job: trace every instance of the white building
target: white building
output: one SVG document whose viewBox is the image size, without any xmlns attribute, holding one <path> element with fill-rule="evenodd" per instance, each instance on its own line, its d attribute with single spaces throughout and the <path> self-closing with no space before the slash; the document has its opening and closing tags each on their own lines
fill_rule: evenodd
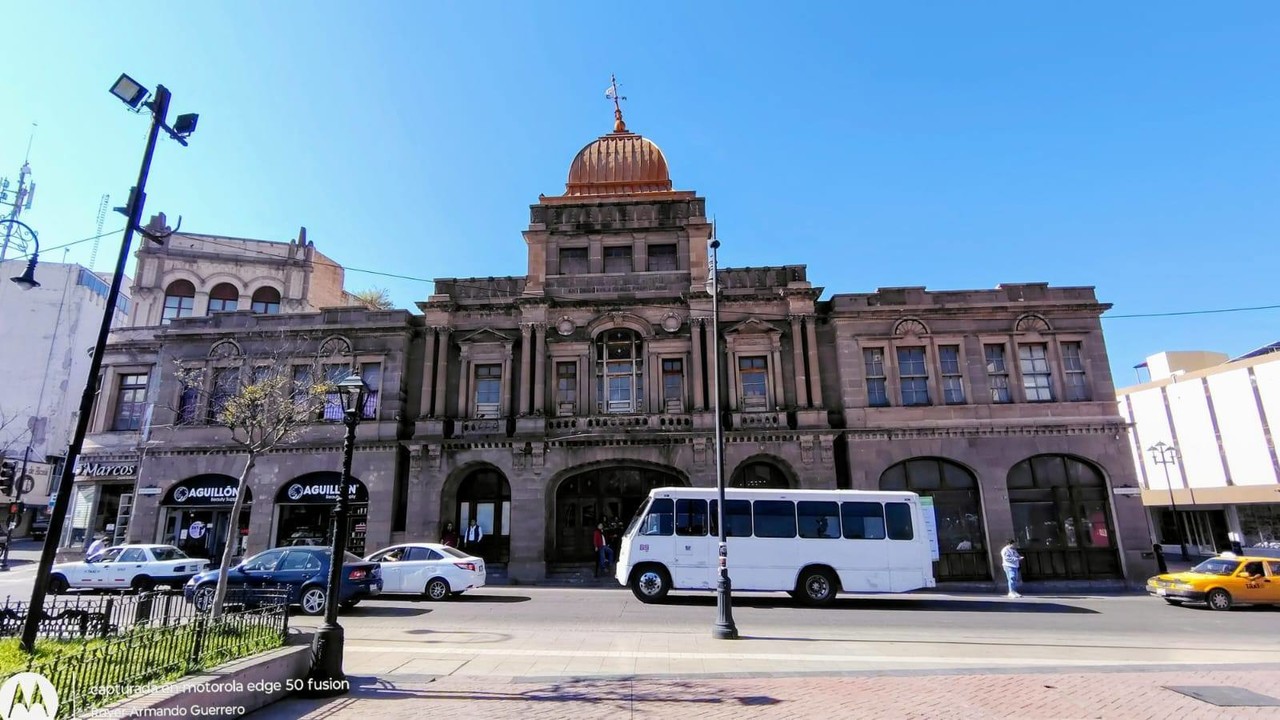
<svg viewBox="0 0 1280 720">
<path fill-rule="evenodd" d="M 1169 352 L 1151 356 L 1144 365 L 1151 372 L 1151 381 L 1117 391 L 1120 413 L 1134 425 L 1130 437 L 1143 500 L 1152 520 L 1152 533 L 1167 551 L 1185 541 L 1191 553 L 1207 554 L 1231 549 L 1233 542 L 1246 548 L 1280 549 L 1280 460 L 1277 456 L 1276 433 L 1280 433 L 1280 342 L 1232 360 L 1220 353 Z M 1161 443 L 1167 448 L 1162 456 L 1151 448 Z"/>
<path fill-rule="evenodd" d="M 0 431 L 0 451 L 22 471 L 24 467 L 31 480 L 24 484 L 21 499 L 24 508 L 14 535 L 25 535 L 38 513 L 46 510 L 53 483 L 72 437 L 109 289 L 109 283 L 82 265 L 39 262 L 35 274 L 40 286 L 29 290 L 7 280 L 27 269 L 25 258 L 0 262 L 0 363 L 5 369 L 6 391 L 0 405 L 4 426 Z M 127 289 L 122 289 L 113 325 L 124 326 L 131 309 Z M 3 497 L 0 517 L 7 517 L 11 496 Z"/>
</svg>

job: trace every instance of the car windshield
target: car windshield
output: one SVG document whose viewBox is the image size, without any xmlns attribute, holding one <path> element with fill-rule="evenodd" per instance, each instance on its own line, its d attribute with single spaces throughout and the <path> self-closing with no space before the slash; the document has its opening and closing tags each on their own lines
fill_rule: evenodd
<svg viewBox="0 0 1280 720">
<path fill-rule="evenodd" d="M 189 558 L 186 554 L 177 548 L 170 546 L 152 547 L 152 553 L 157 561 L 179 560 Z"/>
<path fill-rule="evenodd" d="M 458 558 L 466 558 L 471 556 L 453 547 L 445 546 L 441 546 L 437 549 L 442 553 Z"/>
<path fill-rule="evenodd" d="M 98 562 L 110 562 L 116 560 L 123 551 L 124 548 L 120 547 L 113 548 L 109 548 L 96 558 Z"/>
<path fill-rule="evenodd" d="M 1192 568 L 1192 572 L 1197 573 L 1224 576 L 1230 576 L 1235 572 L 1240 562 L 1236 561 L 1218 558 L 1214 558 L 1205 561 Z"/>
<path fill-rule="evenodd" d="M 647 498 L 637 510 L 629 523 L 624 535 L 626 536 L 630 536 L 647 509 L 651 501 L 651 498 Z"/>
</svg>

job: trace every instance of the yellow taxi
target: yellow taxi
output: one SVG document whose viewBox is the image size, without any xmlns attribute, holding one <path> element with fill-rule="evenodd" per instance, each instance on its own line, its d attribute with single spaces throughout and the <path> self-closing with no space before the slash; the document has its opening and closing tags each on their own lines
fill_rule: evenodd
<svg viewBox="0 0 1280 720">
<path fill-rule="evenodd" d="M 1185 572 L 1158 575 L 1149 579 L 1146 586 L 1148 593 L 1162 598 L 1170 604 L 1204 603 L 1212 610 L 1227 610 L 1236 604 L 1280 604 L 1280 560 L 1260 557 L 1241 556 L 1225 553 L 1219 556 L 1206 560 Z"/>
</svg>

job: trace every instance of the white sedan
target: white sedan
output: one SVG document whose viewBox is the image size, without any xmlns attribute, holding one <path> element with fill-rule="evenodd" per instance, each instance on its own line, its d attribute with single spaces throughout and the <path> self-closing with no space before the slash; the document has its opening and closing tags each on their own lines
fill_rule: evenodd
<svg viewBox="0 0 1280 720">
<path fill-rule="evenodd" d="M 49 590 L 56 594 L 72 588 L 153 590 L 157 585 L 181 587 L 189 578 L 208 567 L 208 560 L 189 557 L 175 546 L 131 544 L 109 548 L 93 560 L 55 564 L 49 582 Z"/>
<path fill-rule="evenodd" d="M 434 543 L 408 543 L 383 549 L 368 556 L 365 560 L 380 563 L 383 583 L 383 594 L 406 594 L 421 595 L 431 600 L 439 601 L 485 585 L 486 575 L 484 560 L 448 546 Z"/>
</svg>

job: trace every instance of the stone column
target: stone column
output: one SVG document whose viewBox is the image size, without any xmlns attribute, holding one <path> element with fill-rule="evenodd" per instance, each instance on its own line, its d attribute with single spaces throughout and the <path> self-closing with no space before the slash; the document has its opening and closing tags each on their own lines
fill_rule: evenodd
<svg viewBox="0 0 1280 720">
<path fill-rule="evenodd" d="M 434 328 L 428 328 L 425 333 L 424 346 L 424 362 L 422 376 L 422 385 L 419 409 L 419 417 L 432 417 L 432 391 L 434 375 L 434 356 L 439 343 Z"/>
<path fill-rule="evenodd" d="M 458 390 L 458 403 L 456 413 L 457 419 L 462 419 L 468 416 L 467 405 L 467 397 L 469 389 L 470 369 L 471 365 L 467 346 L 460 349 L 460 364 Z"/>
<path fill-rule="evenodd" d="M 709 319 L 704 319 L 703 323 L 706 328 L 704 346 L 707 368 L 706 384 L 708 389 L 706 401 L 708 410 L 714 408 L 715 404 L 714 398 L 718 397 L 719 388 L 714 386 L 715 373 L 713 372 L 712 363 L 718 363 L 722 360 L 717 355 L 713 329 L 714 325 Z M 723 382 L 725 378 L 722 372 L 721 381 Z"/>
<path fill-rule="evenodd" d="M 775 408 L 784 404 L 782 401 L 783 397 L 783 380 L 781 364 L 781 344 L 780 339 L 775 339 L 771 352 L 770 364 L 772 369 L 773 383 L 775 390 L 772 399 L 772 407 L 768 408 L 771 412 Z"/>
<path fill-rule="evenodd" d="M 691 318 L 690 323 L 692 363 L 692 403 L 693 411 L 700 412 L 705 409 L 705 394 L 703 378 L 703 349 L 701 330 L 704 323 L 701 318 Z"/>
<path fill-rule="evenodd" d="M 500 390 L 502 417 L 510 417 L 512 414 L 512 387 L 516 384 L 511 382 L 511 371 L 513 351 L 510 344 L 504 346 L 505 351 L 502 363 Z"/>
<path fill-rule="evenodd" d="M 790 315 L 791 339 L 793 345 L 794 379 L 796 402 L 797 408 L 810 406 L 807 396 L 807 386 L 808 382 L 805 370 L 805 359 L 803 349 L 803 339 L 801 333 L 801 317 L 797 315 Z"/>
<path fill-rule="evenodd" d="M 448 368 L 450 348 L 449 337 L 452 330 L 448 327 L 435 327 L 437 335 L 436 343 L 439 357 L 436 361 L 435 390 L 435 405 L 433 415 L 438 418 L 443 418 L 446 413 L 447 372 Z M 461 378 L 460 384 L 465 379 Z M 428 381 L 425 377 L 424 383 Z"/>
<path fill-rule="evenodd" d="M 534 329 L 535 351 L 533 359 L 534 386 L 533 413 L 546 415 L 547 411 L 545 395 L 548 372 L 547 363 L 547 348 L 546 344 L 547 328 L 546 323 L 537 323 Z"/>
<path fill-rule="evenodd" d="M 728 409 L 734 411 L 740 411 L 738 396 L 737 355 L 735 351 L 727 351 L 724 358 L 724 367 L 720 377 L 721 381 L 727 384 L 728 398 Z M 713 353 L 712 357 L 715 362 L 719 363 L 721 358 Z M 718 392 L 718 388 L 713 388 L 711 392 Z"/>
<path fill-rule="evenodd" d="M 530 414 L 529 400 L 531 396 L 529 384 L 530 380 L 530 366 L 534 353 L 532 332 L 533 328 L 532 324 L 522 322 L 521 327 L 522 345 L 519 382 L 513 384 L 518 388 L 519 398 L 517 405 L 517 412 L 522 416 Z"/>
<path fill-rule="evenodd" d="M 805 324 L 808 342 L 809 371 L 808 378 L 810 389 L 811 406 L 818 408 L 824 407 L 821 388 L 821 379 L 816 331 L 816 316 L 805 317 Z"/>
</svg>

